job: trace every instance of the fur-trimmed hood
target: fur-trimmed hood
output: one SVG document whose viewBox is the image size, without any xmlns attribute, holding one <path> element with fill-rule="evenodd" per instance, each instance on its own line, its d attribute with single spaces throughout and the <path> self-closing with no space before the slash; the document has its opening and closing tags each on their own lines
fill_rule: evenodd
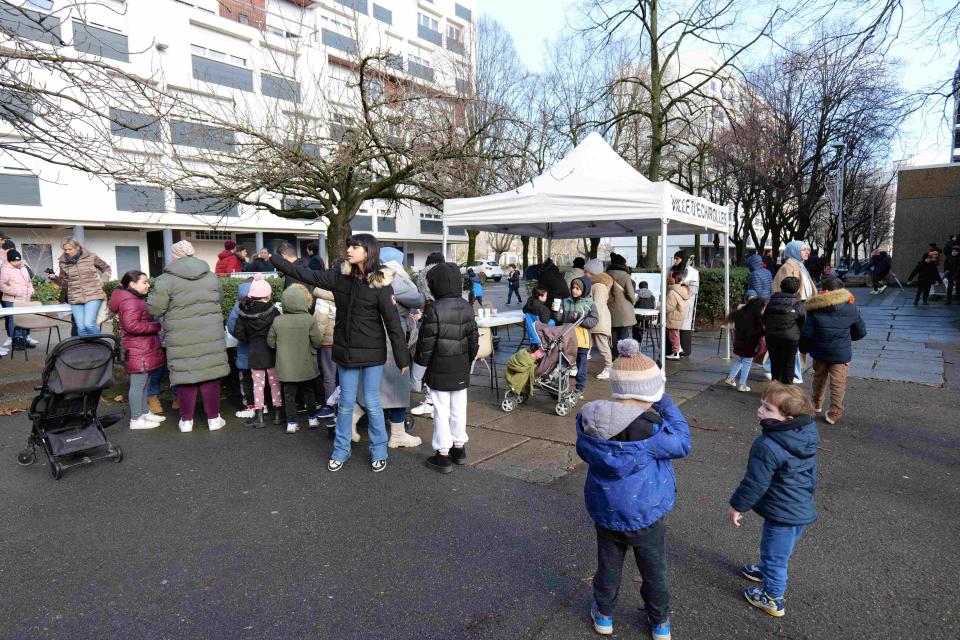
<svg viewBox="0 0 960 640">
<path fill-rule="evenodd" d="M 606 285 L 609 290 L 612 290 L 615 281 L 612 277 L 606 273 L 602 272 L 600 273 L 589 273 L 587 274 L 593 285 L 600 284 Z"/>
<path fill-rule="evenodd" d="M 808 312 L 816 310 L 823 309 L 827 307 L 845 304 L 855 304 L 855 298 L 845 287 L 837 290 L 821 292 L 811 297 L 805 301 L 805 307 Z"/>
<path fill-rule="evenodd" d="M 375 271 L 366 275 L 366 279 L 369 285 L 373 288 L 381 288 L 392 284 L 396 276 L 394 270 L 385 265 L 380 265 Z M 340 269 L 341 273 L 346 276 L 351 276 L 352 268 L 348 261 L 342 260 Z"/>
</svg>

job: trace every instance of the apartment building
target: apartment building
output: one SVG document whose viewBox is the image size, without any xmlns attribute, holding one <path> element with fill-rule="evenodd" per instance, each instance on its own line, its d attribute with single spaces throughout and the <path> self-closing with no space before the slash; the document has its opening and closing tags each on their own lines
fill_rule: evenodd
<svg viewBox="0 0 960 640">
<path fill-rule="evenodd" d="M 329 89 L 347 69 L 349 56 L 366 42 L 391 51 L 396 73 L 427 86 L 462 90 L 473 81 L 469 73 L 476 0 L 104 0 L 84 5 L 83 12 L 71 13 L 68 0 L 11 0 L 0 3 L 0 23 L 4 31 L 41 42 L 67 42 L 77 55 L 99 57 L 132 73 L 157 80 L 168 91 L 186 99 L 221 101 L 230 108 L 276 107 L 312 94 L 313 100 L 347 100 Z M 75 236 L 112 266 L 116 275 L 135 268 L 157 275 L 170 257 L 170 245 L 183 238 L 192 241 L 199 256 L 213 263 L 225 240 L 233 240 L 254 250 L 291 240 L 302 252 L 325 231 L 323 219 L 288 219 L 248 205 L 225 203 L 219 211 L 199 191 L 138 184 L 116 184 L 34 158 L 6 155 L 0 162 L 0 228 L 15 240 L 36 272 L 54 265 L 63 236 Z M 383 244 L 401 248 L 412 265 L 422 265 L 428 253 L 440 249 L 443 231 L 439 212 L 418 204 L 394 206 L 377 200 L 367 201 L 351 224 L 354 231 L 372 231 Z M 115 114 L 129 127 L 112 125 L 112 143 L 117 154 L 144 154 L 143 143 L 158 134 L 148 122 L 138 122 L 136 113 Z M 197 123 L 172 121 L 164 134 L 172 145 L 185 148 L 233 143 L 217 137 Z M 0 95 L 0 136 L 16 135 L 3 121 L 4 107 L 16 106 L 12 97 Z M 455 75 L 439 73 L 440 61 L 463 58 Z M 454 230 L 450 242 L 466 242 L 465 233 Z"/>
</svg>

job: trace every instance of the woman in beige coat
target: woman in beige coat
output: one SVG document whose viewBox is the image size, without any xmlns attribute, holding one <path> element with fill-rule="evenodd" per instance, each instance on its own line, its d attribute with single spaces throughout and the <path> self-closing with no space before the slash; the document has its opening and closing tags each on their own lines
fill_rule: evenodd
<svg viewBox="0 0 960 640">
<path fill-rule="evenodd" d="M 612 365 L 611 336 L 612 330 L 612 318 L 608 304 L 611 292 L 615 284 L 613 279 L 608 274 L 604 273 L 602 260 L 592 259 L 586 263 L 584 269 L 591 281 L 591 296 L 597 309 L 599 319 L 597 323 L 591 330 L 591 338 L 593 345 L 600 354 L 604 364 L 604 368 L 596 377 L 601 380 L 609 378 L 609 370 Z"/>
<path fill-rule="evenodd" d="M 687 286 L 679 283 L 675 278 L 675 273 L 671 271 L 668 277 L 668 290 L 666 298 L 666 329 L 671 348 L 671 353 L 665 357 L 672 360 L 679 360 L 681 351 L 680 340 L 680 330 L 683 325 L 686 315 L 690 297 L 690 291 Z"/>
</svg>

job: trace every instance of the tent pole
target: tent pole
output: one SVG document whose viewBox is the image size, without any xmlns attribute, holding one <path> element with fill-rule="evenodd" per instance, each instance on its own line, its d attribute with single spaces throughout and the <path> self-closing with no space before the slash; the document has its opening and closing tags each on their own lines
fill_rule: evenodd
<svg viewBox="0 0 960 640">
<path fill-rule="evenodd" d="M 661 218 L 661 225 L 660 243 L 661 253 L 660 259 L 661 269 L 661 286 L 660 315 L 660 362 L 661 374 L 664 380 L 666 380 L 665 357 L 667 344 L 666 337 L 666 315 L 667 285 L 667 242 L 668 222 L 667 218 Z"/>
<path fill-rule="evenodd" d="M 443 229 L 442 252 L 445 260 L 449 260 L 447 252 L 448 246 L 448 227 L 444 224 Z"/>
<path fill-rule="evenodd" d="M 725 318 L 730 316 L 730 257 L 729 250 L 728 233 L 722 233 L 721 239 L 724 249 L 724 286 Z M 725 359 L 731 359 L 731 333 L 729 328 L 726 333 L 725 348 Z"/>
</svg>

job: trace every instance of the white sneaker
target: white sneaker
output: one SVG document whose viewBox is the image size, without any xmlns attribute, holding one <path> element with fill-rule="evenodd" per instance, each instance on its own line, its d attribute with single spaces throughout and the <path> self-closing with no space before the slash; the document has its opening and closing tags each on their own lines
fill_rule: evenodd
<svg viewBox="0 0 960 640">
<path fill-rule="evenodd" d="M 219 416 L 212 419 L 207 420 L 209 430 L 214 431 L 218 430 L 222 428 L 226 425 L 226 420 Z"/>
<path fill-rule="evenodd" d="M 5 348 L 0 347 L 0 357 L 3 357 L 9 354 L 9 350 Z"/>
<path fill-rule="evenodd" d="M 410 414 L 417 416 L 432 416 L 433 412 L 433 403 L 424 402 L 410 410 Z"/>
<path fill-rule="evenodd" d="M 729 378 L 729 377 L 724 380 L 724 383 L 732 387 L 737 387 L 737 381 L 733 378 Z"/>
<path fill-rule="evenodd" d="M 772 373 L 769 372 L 765 372 L 765 376 L 767 380 L 772 380 Z"/>
<path fill-rule="evenodd" d="M 675 353 L 672 353 L 664 357 L 668 360 L 679 360 L 680 356 L 679 352 Z"/>
<path fill-rule="evenodd" d="M 287 434 L 292 434 L 296 433 L 299 429 L 299 422 L 287 422 L 286 431 Z"/>
<path fill-rule="evenodd" d="M 742 384 L 737 387 L 737 391 L 740 392 L 750 392 L 752 388 L 744 384 Z"/>
<path fill-rule="evenodd" d="M 308 420 L 308 426 L 311 428 L 318 428 L 320 423 L 319 424 L 319 419 L 315 417 L 309 417 Z"/>
<path fill-rule="evenodd" d="M 604 380 L 609 379 L 610 375 L 609 370 L 609 368 L 604 368 L 596 377 L 596 379 L 600 380 Z"/>
<path fill-rule="evenodd" d="M 569 377 L 574 378 L 576 377 L 578 373 L 578 369 L 575 367 L 569 370 Z"/>
<path fill-rule="evenodd" d="M 166 417 L 148 412 L 140 417 L 141 420 L 145 420 L 159 424 L 166 420 Z"/>
<path fill-rule="evenodd" d="M 26 338 L 26 342 L 32 345 L 36 346 L 40 344 L 39 341 L 38 341 L 31 336 L 27 336 Z"/>
<path fill-rule="evenodd" d="M 879 294 L 880 292 L 881 294 L 887 289 L 887 285 L 883 285 L 879 290 Z"/>
<path fill-rule="evenodd" d="M 255 410 L 252 408 L 248 408 L 243 410 L 235 412 L 235 416 L 239 418 L 251 418 L 255 416 Z"/>
<path fill-rule="evenodd" d="M 179 420 L 179 430 L 184 433 L 191 432 L 193 428 L 193 420 Z"/>
<path fill-rule="evenodd" d="M 2 345 L 0 345 L 4 348 L 8 347 L 12 345 L 12 338 L 8 337 Z"/>
<path fill-rule="evenodd" d="M 150 420 L 145 420 L 143 416 L 131 421 L 129 424 L 129 428 L 132 430 L 143 430 L 152 429 L 160 426 L 158 422 L 148 421 Z"/>
<path fill-rule="evenodd" d="M 792 384 L 802 384 L 803 382 L 802 378 L 795 377 L 792 382 L 794 383 Z"/>
</svg>

